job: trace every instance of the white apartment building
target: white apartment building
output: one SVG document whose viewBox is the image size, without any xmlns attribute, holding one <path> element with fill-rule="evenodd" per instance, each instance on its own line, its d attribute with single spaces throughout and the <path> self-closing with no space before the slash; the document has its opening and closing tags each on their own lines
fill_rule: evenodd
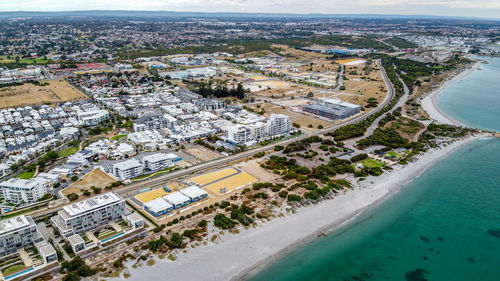
<svg viewBox="0 0 500 281">
<path fill-rule="evenodd" d="M 65 206 L 59 211 L 57 215 L 51 218 L 52 223 L 65 238 L 87 231 L 97 229 L 108 224 L 110 222 L 121 219 L 126 209 L 125 200 L 120 196 L 112 192 L 100 195 L 78 202 Z"/>
<path fill-rule="evenodd" d="M 269 136 L 278 136 L 289 133 L 292 129 L 292 125 L 289 116 L 282 114 L 271 114 L 269 119 L 267 122 L 268 128 L 268 132 Z"/>
<path fill-rule="evenodd" d="M 0 256 L 4 256 L 15 252 L 19 249 L 34 246 L 34 244 L 39 238 L 36 225 L 32 218 L 28 216 L 20 215 L 21 216 L 14 217 L 0 221 Z"/>
<path fill-rule="evenodd" d="M 82 124 L 90 126 L 96 125 L 108 119 L 109 115 L 108 111 L 104 110 L 97 109 L 95 110 L 91 110 L 83 112 L 79 112 L 78 115 L 78 119 Z"/>
<path fill-rule="evenodd" d="M 174 166 L 174 165 L 170 159 L 168 158 L 166 154 L 162 153 L 158 153 L 150 155 L 149 155 L 142 158 L 143 166 L 144 170 L 151 171 L 155 171 L 165 169 Z"/>
<path fill-rule="evenodd" d="M 256 122 L 256 123 L 248 125 L 247 125 L 250 129 L 251 133 L 251 137 L 252 141 L 256 141 L 258 142 L 267 139 L 268 135 L 268 128 L 266 123 L 260 122 Z"/>
<path fill-rule="evenodd" d="M 235 126 L 230 126 L 226 128 L 225 135 L 226 138 L 230 141 L 236 144 L 241 144 L 246 143 L 252 141 L 252 134 L 251 130 L 247 126 L 239 125 L 233 125 Z"/>
<path fill-rule="evenodd" d="M 2 191 L 2 195 L 4 200 L 15 204 L 24 203 L 35 203 L 47 193 L 47 189 L 50 183 L 50 181 L 40 178 L 34 178 L 27 180 L 22 179 L 18 178 L 11 178 L 11 179 L 4 181 L 0 183 L 0 187 Z"/>
<path fill-rule="evenodd" d="M 113 174 L 120 180 L 125 180 L 133 178 L 139 176 L 143 174 L 143 166 L 141 162 L 135 159 L 129 159 L 129 160 L 117 163 L 113 165 Z"/>
</svg>

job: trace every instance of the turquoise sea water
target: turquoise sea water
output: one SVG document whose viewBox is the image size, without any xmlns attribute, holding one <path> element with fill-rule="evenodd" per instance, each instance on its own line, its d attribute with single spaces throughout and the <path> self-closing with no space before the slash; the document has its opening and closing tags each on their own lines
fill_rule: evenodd
<svg viewBox="0 0 500 281">
<path fill-rule="evenodd" d="M 267 267 L 251 278 L 252 281 L 269 280 L 374 280 L 378 281 L 399 280 L 421 281 L 426 280 L 500 281 L 500 139 L 489 138 L 476 141 L 460 149 L 428 170 L 399 193 L 373 210 L 361 216 L 346 226 L 302 247 Z M 490 79 L 478 81 L 477 73 L 473 73 L 462 81 L 464 92 L 455 87 L 449 87 L 438 104 L 443 111 L 456 119 L 472 126 L 500 131 L 500 105 L 495 110 L 491 105 L 500 104 L 500 92 L 496 83 L 500 75 L 500 59 L 487 59 L 495 62 L 483 67 L 482 76 Z M 476 81 L 484 91 L 471 102 L 467 99 L 470 87 L 469 79 Z M 453 102 L 460 100 L 465 103 L 448 107 L 446 100 Z M 480 105 L 486 105 L 484 111 Z M 476 108 L 475 114 L 470 108 Z"/>
<path fill-rule="evenodd" d="M 448 115 L 456 120 L 473 127 L 483 129 L 500 131 L 500 58 L 489 58 L 481 57 L 481 59 L 488 61 L 488 64 L 481 64 L 481 70 L 476 70 L 463 79 L 448 86 L 443 93 L 438 96 L 436 103 L 439 108 Z"/>
</svg>

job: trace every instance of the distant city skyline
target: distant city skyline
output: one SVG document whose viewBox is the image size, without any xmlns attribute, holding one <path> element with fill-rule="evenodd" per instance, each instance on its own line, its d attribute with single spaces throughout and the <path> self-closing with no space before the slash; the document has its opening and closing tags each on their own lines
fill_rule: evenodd
<svg viewBox="0 0 500 281">
<path fill-rule="evenodd" d="M 58 0 L 1 0 L 0 7 L 0 12 L 17 11 L 70 11 L 93 10 L 121 10 L 154 11 L 199 12 L 234 12 L 257 13 L 289 13 L 306 14 L 310 13 L 329 14 L 381 14 L 446 16 L 491 18 L 500 19 L 500 0 L 481 0 L 477 1 L 469 0 L 424 0 L 420 1 L 410 0 L 311 0 L 307 1 L 301 0 L 178 0 L 143 0 L 138 3 L 134 0 L 109 0 L 105 1 L 99 0 L 78 1 Z"/>
</svg>

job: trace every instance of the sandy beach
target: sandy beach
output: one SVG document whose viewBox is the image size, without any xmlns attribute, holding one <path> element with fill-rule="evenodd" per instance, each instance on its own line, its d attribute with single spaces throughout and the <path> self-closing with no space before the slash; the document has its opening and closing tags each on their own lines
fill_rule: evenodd
<svg viewBox="0 0 500 281">
<path fill-rule="evenodd" d="M 471 67 L 466 69 L 459 74 L 452 78 L 444 82 L 439 88 L 434 91 L 430 93 L 424 98 L 421 101 L 422 108 L 429 114 L 430 118 L 436 121 L 436 122 L 446 124 L 458 126 L 466 126 L 458 121 L 452 118 L 440 110 L 436 105 L 436 101 L 439 95 L 450 85 L 461 80 L 474 71 L 480 68 L 480 62 L 476 62 Z"/>
<path fill-rule="evenodd" d="M 430 150 L 415 161 L 405 166 L 396 165 L 393 171 L 378 177 L 369 177 L 354 188 L 342 195 L 337 195 L 333 200 L 325 200 L 315 205 L 299 208 L 295 214 L 290 214 L 283 217 L 277 217 L 268 222 L 260 224 L 257 228 L 241 229 L 239 234 L 226 233 L 218 237 L 215 243 L 211 242 L 194 248 L 188 247 L 185 252 L 181 251 L 174 252 L 177 257 L 175 261 L 156 258 L 155 264 L 151 266 L 145 265 L 135 268 L 129 268 L 130 277 L 125 280 L 239 280 L 244 279 L 267 264 L 298 247 L 316 238 L 319 234 L 333 229 L 353 219 L 364 211 L 368 210 L 388 198 L 414 179 L 418 177 L 427 169 L 460 147 L 485 135 L 480 135 L 457 141 L 442 148 Z M 110 281 L 116 279 L 105 278 Z"/>
</svg>

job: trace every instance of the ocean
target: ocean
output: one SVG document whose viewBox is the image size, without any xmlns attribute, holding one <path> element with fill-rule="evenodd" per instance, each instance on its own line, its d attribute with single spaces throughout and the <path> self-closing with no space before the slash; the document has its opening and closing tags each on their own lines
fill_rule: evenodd
<svg viewBox="0 0 500 281">
<path fill-rule="evenodd" d="M 490 130 L 500 131 L 500 84 L 498 80 L 500 77 L 500 57 L 490 58 L 482 57 L 477 58 L 487 61 L 487 64 L 481 64 L 480 69 L 472 72 L 463 79 L 455 82 L 451 84 L 437 97 L 436 104 L 443 112 L 457 121 L 475 128 Z"/>
<path fill-rule="evenodd" d="M 425 172 L 392 198 L 340 228 L 296 250 L 266 267 L 249 280 L 285 280 L 289 281 L 308 280 L 372 280 L 376 281 L 401 280 L 413 281 L 436 280 L 469 280 L 496 281 L 500 280 L 500 183 L 500 139 L 488 138 L 475 141 L 461 148 Z M 438 105 L 443 112 L 463 123 L 478 128 L 500 131 L 500 88 L 496 80 L 500 77 L 500 58 L 481 58 L 489 62 L 457 83 L 448 87 L 438 99 Z"/>
</svg>

